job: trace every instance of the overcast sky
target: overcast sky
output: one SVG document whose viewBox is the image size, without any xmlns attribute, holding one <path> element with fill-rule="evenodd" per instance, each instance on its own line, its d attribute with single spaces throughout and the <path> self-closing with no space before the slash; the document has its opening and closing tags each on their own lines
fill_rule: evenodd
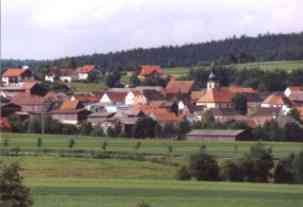
<svg viewBox="0 0 303 207">
<path fill-rule="evenodd" d="M 242 34 L 255 35 L 262 33 L 278 33 L 299 32 L 303 31 L 303 0 L 297 0 L 2 0 L 1 24 L 2 44 L 2 57 L 7 58 L 28 58 L 41 59 L 97 53 L 102 53 L 139 47 L 154 47 L 164 45 L 178 45 L 220 39 Z"/>
</svg>

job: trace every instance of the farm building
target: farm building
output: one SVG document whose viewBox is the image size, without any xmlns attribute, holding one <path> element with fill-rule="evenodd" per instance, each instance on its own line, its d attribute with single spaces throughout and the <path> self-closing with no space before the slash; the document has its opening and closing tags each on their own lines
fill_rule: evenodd
<svg viewBox="0 0 303 207">
<path fill-rule="evenodd" d="M 193 130 L 186 135 L 187 140 L 207 140 L 211 141 L 215 140 L 220 141 L 231 141 L 242 140 L 246 140 L 250 138 L 250 133 L 246 130 Z"/>
</svg>

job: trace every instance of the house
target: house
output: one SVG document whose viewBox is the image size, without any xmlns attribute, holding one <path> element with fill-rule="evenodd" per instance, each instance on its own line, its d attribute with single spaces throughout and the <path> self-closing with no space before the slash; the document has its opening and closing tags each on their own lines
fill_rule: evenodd
<svg viewBox="0 0 303 207">
<path fill-rule="evenodd" d="M 285 89 L 284 94 L 286 97 L 290 97 L 293 93 L 303 92 L 303 87 L 299 86 L 290 86 Z"/>
<path fill-rule="evenodd" d="M 18 105 L 11 102 L 0 102 L 0 104 L 1 112 L 0 112 L 2 117 L 8 117 L 16 113 L 17 111 L 21 111 L 21 106 Z"/>
<path fill-rule="evenodd" d="M 185 97 L 190 98 L 190 93 L 191 95 L 193 85 L 193 81 L 180 81 L 173 79 L 171 79 L 168 83 L 165 90 L 168 98 L 173 98 L 177 96 Z"/>
<path fill-rule="evenodd" d="M 155 75 L 158 75 L 160 77 L 164 77 L 165 75 L 160 66 L 152 65 L 144 65 L 140 66 L 140 71 L 138 77 L 142 82 L 146 77 L 147 77 Z"/>
<path fill-rule="evenodd" d="M 226 123 L 234 121 L 237 122 L 245 122 L 247 121 L 247 117 L 238 113 L 238 112 L 232 109 L 226 108 L 214 108 L 209 110 L 213 116 L 216 122 L 222 123 Z"/>
<path fill-rule="evenodd" d="M 0 131 L 3 132 L 10 132 L 12 129 L 12 127 L 7 118 L 0 116 Z"/>
<path fill-rule="evenodd" d="M 288 87 L 284 92 L 284 95 L 296 106 L 303 106 L 303 88 L 300 86 L 292 86 Z"/>
<path fill-rule="evenodd" d="M 103 127 L 101 126 L 116 114 L 114 113 L 103 111 L 99 111 L 101 112 L 96 112 L 89 115 L 87 119 L 88 122 L 92 124 L 92 126 L 98 126 Z"/>
<path fill-rule="evenodd" d="M 13 97 L 21 93 L 26 93 L 34 95 L 40 95 L 42 96 L 46 94 L 47 92 L 47 88 L 43 86 L 40 82 L 31 80 L 33 81 L 25 81 L 16 85 L 11 86 L 13 85 L 8 86 L 0 87 L 0 92 L 6 97 Z"/>
<path fill-rule="evenodd" d="M 254 114 L 249 117 L 249 118 L 253 123 L 254 121 L 255 126 L 263 126 L 266 122 L 270 122 L 278 117 L 282 112 L 281 108 L 260 108 L 262 107 L 258 108 Z"/>
<path fill-rule="evenodd" d="M 59 108 L 50 112 L 49 113 L 53 119 L 57 120 L 62 123 L 64 124 L 68 124 L 77 125 L 86 120 L 88 115 L 91 113 L 88 110 L 84 109 L 82 104 L 77 100 L 71 101 L 73 100 L 65 100 Z"/>
<path fill-rule="evenodd" d="M 26 93 L 21 93 L 11 99 L 11 103 L 12 103 L 21 107 L 21 112 L 23 112 L 29 115 L 34 114 L 38 114 L 43 112 L 47 112 L 48 110 L 49 105 L 42 96 L 34 95 Z"/>
<path fill-rule="evenodd" d="M 275 92 L 270 95 L 262 102 L 261 107 L 264 108 L 278 108 L 282 109 L 282 110 L 285 114 L 289 113 L 293 105 L 293 104 L 283 93 L 279 92 Z"/>
<path fill-rule="evenodd" d="M 89 75 L 95 71 L 95 66 L 93 65 L 85 65 L 79 68 L 78 69 L 78 80 L 81 81 L 87 81 L 89 77 Z"/>
<path fill-rule="evenodd" d="M 27 80 L 34 80 L 34 78 L 33 74 L 30 70 L 25 67 L 23 68 L 9 68 L 3 73 L 2 77 L 2 81 L 5 87 L 6 86 L 19 86 L 19 84 Z"/>
<path fill-rule="evenodd" d="M 128 93 L 129 92 L 123 91 L 108 91 L 104 93 L 99 102 L 103 104 L 112 105 L 121 104 L 125 104 L 125 99 Z"/>
<path fill-rule="evenodd" d="M 248 140 L 251 138 L 250 133 L 246 130 L 193 130 L 186 135 L 187 140 L 198 141 L 196 140 L 205 141 L 231 141 Z"/>
<path fill-rule="evenodd" d="M 199 99 L 196 103 L 197 106 L 201 106 L 206 109 L 219 108 L 233 108 L 232 99 L 234 96 L 234 94 L 225 88 L 221 88 L 218 80 L 213 72 L 211 72 L 209 76 L 207 84 L 207 88 L 204 94 Z"/>
</svg>

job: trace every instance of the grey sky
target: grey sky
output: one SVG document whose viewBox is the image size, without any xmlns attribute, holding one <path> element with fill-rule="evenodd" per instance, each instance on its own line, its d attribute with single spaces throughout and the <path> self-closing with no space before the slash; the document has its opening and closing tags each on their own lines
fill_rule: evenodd
<svg viewBox="0 0 303 207">
<path fill-rule="evenodd" d="M 43 59 L 94 53 L 114 51 L 139 47 L 154 47 L 162 45 L 172 45 L 212 40 L 244 34 L 251 35 L 256 35 L 260 33 L 278 33 L 299 32 L 303 31 L 303 0 L 297 0 L 165 0 L 2 0 L 2 21 L 1 25 L 2 43 L 2 54 L 4 58 L 26 58 Z"/>
</svg>

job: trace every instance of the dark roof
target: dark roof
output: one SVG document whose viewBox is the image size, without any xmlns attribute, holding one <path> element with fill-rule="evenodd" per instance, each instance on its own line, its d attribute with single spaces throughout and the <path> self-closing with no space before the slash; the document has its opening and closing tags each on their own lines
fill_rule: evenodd
<svg viewBox="0 0 303 207">
<path fill-rule="evenodd" d="M 222 109 L 218 108 L 216 108 L 208 110 L 215 116 L 236 116 L 241 115 L 238 112 L 233 109 L 221 108 Z"/>
<path fill-rule="evenodd" d="M 275 116 L 280 114 L 281 113 L 281 109 L 279 108 L 263 108 L 259 107 L 253 115 L 254 116 Z"/>
<path fill-rule="evenodd" d="M 193 130 L 186 135 L 188 136 L 206 136 L 204 137 L 211 136 L 220 136 L 224 137 L 229 136 L 236 136 L 244 132 L 246 130 Z"/>
</svg>

